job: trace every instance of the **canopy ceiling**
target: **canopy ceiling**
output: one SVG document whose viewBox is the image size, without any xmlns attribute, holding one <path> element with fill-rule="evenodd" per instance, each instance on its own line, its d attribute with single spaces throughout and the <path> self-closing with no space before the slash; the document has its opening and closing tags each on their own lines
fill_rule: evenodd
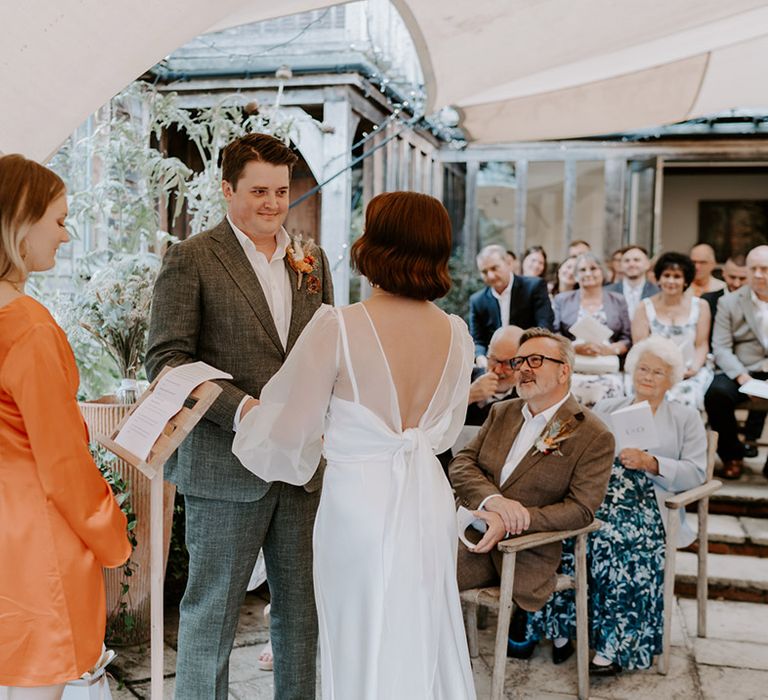
<svg viewBox="0 0 768 700">
<path fill-rule="evenodd" d="M 430 112 L 448 104 L 458 108 L 471 141 L 482 143 L 575 137 L 639 129 L 736 108 L 768 109 L 768 82 L 764 77 L 768 58 L 768 0 L 540 0 L 393 0 L 413 35 L 425 75 Z M 52 0 L 15 0 L 0 4 L 0 26 L 7 27 L 0 48 L 0 90 L 4 100 L 0 116 L 0 151 L 18 151 L 43 160 L 94 110 L 173 50 L 205 31 L 336 4 L 325 0 L 284 0 L 279 4 L 262 0 L 135 0 L 129 3 L 81 0 L 63 3 Z"/>
</svg>

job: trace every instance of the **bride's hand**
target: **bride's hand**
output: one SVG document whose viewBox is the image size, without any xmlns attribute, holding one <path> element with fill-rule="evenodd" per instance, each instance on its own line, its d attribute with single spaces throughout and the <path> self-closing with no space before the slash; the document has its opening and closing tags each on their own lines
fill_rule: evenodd
<svg viewBox="0 0 768 700">
<path fill-rule="evenodd" d="M 258 399 L 250 398 L 244 404 L 241 410 L 240 417 L 241 421 L 251 409 L 259 405 L 260 401 Z"/>
<path fill-rule="evenodd" d="M 501 516 L 497 513 L 484 510 L 473 511 L 473 515 L 487 523 L 487 529 L 482 538 L 471 551 L 478 554 L 490 552 L 506 535 L 506 530 Z"/>
</svg>

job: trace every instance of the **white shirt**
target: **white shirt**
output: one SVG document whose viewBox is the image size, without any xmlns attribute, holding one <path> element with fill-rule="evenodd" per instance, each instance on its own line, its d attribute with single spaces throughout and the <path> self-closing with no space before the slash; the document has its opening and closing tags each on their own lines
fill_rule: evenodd
<svg viewBox="0 0 768 700">
<path fill-rule="evenodd" d="M 533 446 L 545 427 L 570 396 L 570 391 L 562 400 L 534 416 L 526 403 L 522 409 L 524 422 L 509 451 L 500 475 L 500 485 L 503 485 L 512 474 L 524 457 Z M 501 496 L 501 494 L 494 494 L 485 498 L 478 508 L 482 509 L 489 499 Z"/>
<path fill-rule="evenodd" d="M 285 251 L 290 242 L 290 238 L 282 226 L 276 235 L 276 250 L 268 262 L 264 254 L 257 250 L 253 241 L 237 227 L 227 214 L 227 219 L 255 273 L 264 294 L 280 340 L 285 349 L 292 313 L 292 293 L 290 277 L 284 263 Z M 243 405 L 252 397 L 246 394 L 241 401 L 235 413 L 233 429 L 237 431 Z"/>
<path fill-rule="evenodd" d="M 505 327 L 510 325 L 510 313 L 511 291 L 514 280 L 514 274 L 510 272 L 510 282 L 500 295 L 491 287 L 491 292 L 498 302 L 500 307 L 501 327 Z"/>
<path fill-rule="evenodd" d="M 625 279 L 623 282 L 623 295 L 627 304 L 630 322 L 632 320 L 635 311 L 641 300 L 642 292 L 645 282 L 643 278 L 641 277 L 638 284 L 632 284 L 629 280 Z"/>
</svg>

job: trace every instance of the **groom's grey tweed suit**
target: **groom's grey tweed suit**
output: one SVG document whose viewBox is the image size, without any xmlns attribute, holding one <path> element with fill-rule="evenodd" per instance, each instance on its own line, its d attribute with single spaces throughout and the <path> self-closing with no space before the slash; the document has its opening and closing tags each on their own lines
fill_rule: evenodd
<svg viewBox="0 0 768 700">
<path fill-rule="evenodd" d="M 176 365 L 201 360 L 233 375 L 232 381 L 219 381 L 224 390 L 167 466 L 166 475 L 185 497 L 190 565 L 189 580 L 182 603 L 177 667 L 176 698 L 183 700 L 209 700 L 228 697 L 228 662 L 246 586 L 260 547 L 264 549 L 272 598 L 272 637 L 275 659 L 275 699 L 314 699 L 317 625 L 312 584 L 312 530 L 322 476 L 320 470 L 304 488 L 265 482 L 246 470 L 232 453 L 234 414 L 246 393 L 258 398 L 265 383 L 281 366 L 301 332 L 321 303 L 333 303 L 330 271 L 324 252 L 315 251 L 322 291 L 310 294 L 305 280 L 297 290 L 297 273 L 287 264 L 292 288 L 292 309 L 287 348 L 283 349 L 261 285 L 226 218 L 217 227 L 168 248 L 154 291 L 146 364 L 149 377 L 154 378 L 165 365 Z"/>
</svg>

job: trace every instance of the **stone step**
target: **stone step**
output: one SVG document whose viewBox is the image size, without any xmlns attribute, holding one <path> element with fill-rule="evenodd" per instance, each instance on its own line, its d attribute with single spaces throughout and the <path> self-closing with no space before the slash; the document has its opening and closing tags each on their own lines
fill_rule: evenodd
<svg viewBox="0 0 768 700">
<path fill-rule="evenodd" d="M 746 473 L 738 480 L 732 481 L 723 481 L 723 486 L 710 498 L 710 511 L 714 514 L 768 518 L 768 480 L 760 474 Z"/>
<path fill-rule="evenodd" d="M 709 553 L 707 560 L 709 588 L 709 597 L 756 602 L 768 602 L 768 558 L 728 554 Z M 678 551 L 676 563 L 676 591 L 681 595 L 688 597 L 695 596 L 695 589 L 697 573 L 697 556 L 694 552 Z"/>
</svg>

